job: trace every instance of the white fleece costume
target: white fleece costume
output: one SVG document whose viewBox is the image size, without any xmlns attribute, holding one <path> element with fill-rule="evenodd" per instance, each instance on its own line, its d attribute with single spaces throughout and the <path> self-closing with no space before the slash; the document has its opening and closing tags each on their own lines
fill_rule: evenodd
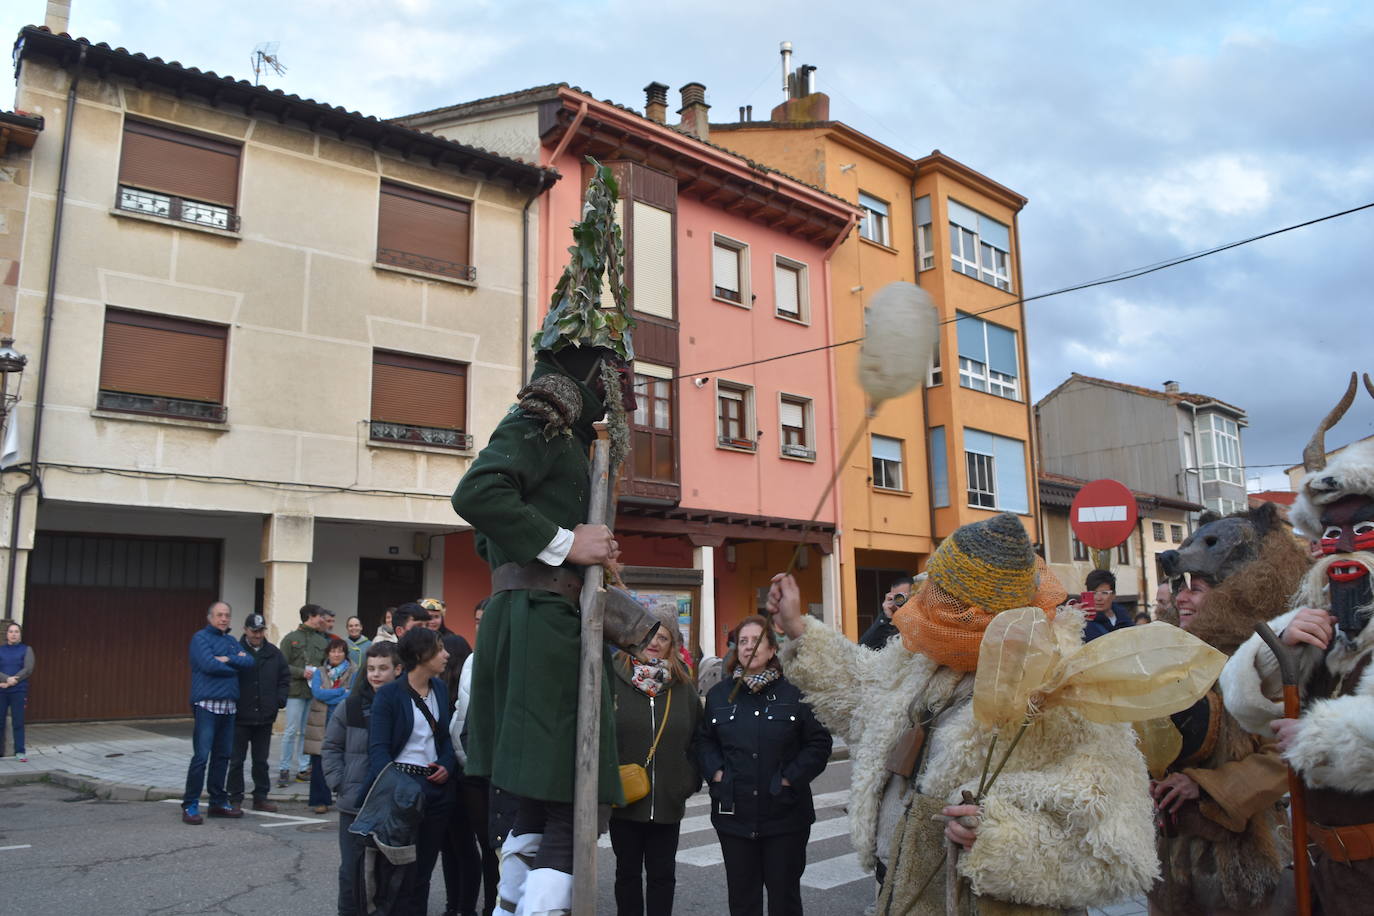
<svg viewBox="0 0 1374 916">
<path fill-rule="evenodd" d="M 1104 905 L 1146 891 L 1158 873 L 1147 771 L 1130 726 L 1094 724 L 1071 710 L 1051 709 L 1027 733 L 987 797 L 976 843 L 959 857 L 959 871 L 976 894 L 1022 904 L 1066 908 Z M 957 804 L 962 790 L 975 791 L 992 734 L 972 718 L 971 675 L 941 666 L 926 656 L 909 652 L 897 638 L 879 653 L 850 643 L 842 634 L 809 618 L 803 639 L 791 641 L 782 650 L 788 678 L 801 687 L 821 722 L 848 741 L 853 763 L 849 812 L 853 844 L 864 867 L 874 867 L 880 806 L 889 778 L 886 756 L 909 725 L 908 708 L 938 708 L 957 692 L 965 694 L 939 718 L 929 737 L 918 784 L 920 793 Z M 1081 644 L 1082 615 L 1073 610 L 1060 612 L 1053 625 L 1054 636 L 1066 650 Z M 998 746 L 1005 748 L 1012 735 L 1008 732 Z"/>
</svg>

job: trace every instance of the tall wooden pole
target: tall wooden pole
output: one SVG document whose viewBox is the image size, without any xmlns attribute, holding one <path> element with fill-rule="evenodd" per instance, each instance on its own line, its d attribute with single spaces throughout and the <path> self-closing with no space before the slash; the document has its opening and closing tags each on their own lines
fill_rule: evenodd
<svg viewBox="0 0 1374 916">
<path fill-rule="evenodd" d="M 573 916 L 597 916 L 597 828 L 598 824 L 600 720 L 603 662 L 603 633 L 604 571 L 600 564 L 587 568 L 580 597 L 581 619 L 581 651 L 579 668 L 574 818 Z M 609 492 L 609 441 L 599 438 L 593 445 L 590 495 L 589 524 L 602 524 L 606 518 Z"/>
<path fill-rule="evenodd" d="M 1308 827 L 1306 813 L 1305 786 L 1300 775 L 1291 765 L 1287 768 L 1290 800 L 1290 818 L 1297 910 L 1299 916 L 1308 916 L 1312 913 L 1310 867 L 1308 856 Z M 1255 630 L 1271 651 L 1279 664 L 1283 686 L 1284 718 L 1298 719 L 1301 715 L 1297 667 L 1293 653 L 1283 645 L 1267 623 L 1262 622 L 1255 625 Z"/>
</svg>

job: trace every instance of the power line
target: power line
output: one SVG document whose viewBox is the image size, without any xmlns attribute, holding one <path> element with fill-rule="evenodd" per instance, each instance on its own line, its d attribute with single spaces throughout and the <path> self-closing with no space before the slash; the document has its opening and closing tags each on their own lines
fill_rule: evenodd
<svg viewBox="0 0 1374 916">
<path fill-rule="evenodd" d="M 968 313 L 962 317 L 976 317 L 1011 307 L 1087 289 L 1104 286 L 1133 279 L 1198 260 L 1262 240 L 1373 208 L 1374 201 L 1189 254 L 1176 257 L 1095 280 L 1083 282 L 1038 294 L 1014 299 L 978 312 Z M 670 381 L 704 376 L 840 347 L 862 342 L 864 337 L 851 339 L 722 367 L 680 373 L 670 377 Z M 960 318 L 941 320 L 940 325 L 956 323 Z M 652 382 L 643 382 L 633 386 L 641 389 Z"/>
</svg>

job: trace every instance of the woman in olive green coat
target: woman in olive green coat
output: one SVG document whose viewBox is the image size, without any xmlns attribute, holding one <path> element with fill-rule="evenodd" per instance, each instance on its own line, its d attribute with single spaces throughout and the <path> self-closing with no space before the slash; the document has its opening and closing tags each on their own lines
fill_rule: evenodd
<svg viewBox="0 0 1374 916">
<path fill-rule="evenodd" d="M 675 884 L 675 858 L 686 801 L 699 787 L 702 781 L 690 746 L 702 715 L 701 704 L 690 673 L 682 660 L 676 617 L 664 621 L 639 659 L 623 653 L 615 659 L 613 687 L 620 763 L 645 765 L 651 790 L 644 798 L 611 812 L 610 836 L 616 859 L 615 898 L 619 916 L 671 916 Z"/>
</svg>

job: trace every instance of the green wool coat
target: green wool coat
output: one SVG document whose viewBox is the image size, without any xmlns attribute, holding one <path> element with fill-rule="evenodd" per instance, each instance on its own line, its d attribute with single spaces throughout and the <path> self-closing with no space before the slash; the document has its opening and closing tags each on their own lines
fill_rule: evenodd
<svg viewBox="0 0 1374 916">
<path fill-rule="evenodd" d="M 495 786 L 522 797 L 569 804 L 573 801 L 581 618 L 572 602 L 546 591 L 520 590 L 495 594 L 485 609 L 474 658 L 468 719 L 467 774 L 488 777 Z M 493 569 L 508 562 L 527 564 L 535 560 L 561 527 L 570 530 L 587 520 L 590 487 L 588 450 L 596 435 L 592 425 L 603 413 L 597 396 L 579 384 L 584 407 L 570 434 L 545 438 L 542 421 L 525 416 L 516 406 L 505 416 L 458 485 L 451 501 L 456 511 L 475 528 L 477 551 Z M 608 651 L 602 685 L 600 740 L 599 799 L 602 804 L 621 804 Z M 535 378 L 556 370 L 542 362 L 536 362 Z"/>
<path fill-rule="evenodd" d="M 623 654 L 615 659 L 613 688 L 617 721 L 617 738 L 621 763 L 643 765 L 661 723 L 664 710 L 668 708 L 668 717 L 653 760 L 647 768 L 651 792 L 639 801 L 613 811 L 612 818 L 641 822 L 678 823 L 684 819 L 686 800 L 699 789 L 702 781 L 691 746 L 702 716 L 702 704 L 695 686 L 689 682 L 673 681 L 666 691 L 651 699 L 631 683 L 632 669 L 628 657 Z M 673 698 L 669 708 L 667 701 L 669 694 Z"/>
</svg>

